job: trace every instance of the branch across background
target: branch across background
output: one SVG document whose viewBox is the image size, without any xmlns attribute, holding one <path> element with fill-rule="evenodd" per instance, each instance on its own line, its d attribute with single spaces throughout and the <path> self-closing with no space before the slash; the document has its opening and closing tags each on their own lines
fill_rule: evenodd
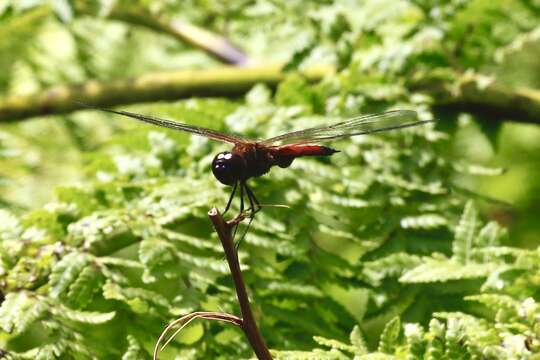
<svg viewBox="0 0 540 360">
<path fill-rule="evenodd" d="M 468 112 L 496 120 L 505 120 L 509 119 L 519 122 L 540 124 L 540 91 L 532 88 L 511 88 L 498 83 L 491 78 L 478 74 L 466 74 L 459 76 L 456 81 L 427 76 L 412 80 L 409 85 L 410 90 L 423 92 L 435 99 L 434 105 L 452 111 L 459 111 Z"/>
<path fill-rule="evenodd" d="M 9 123 L 37 116 L 63 114 L 82 109 L 76 102 L 80 101 L 90 105 L 104 107 L 156 101 L 171 101 L 193 97 L 232 97 L 245 95 L 254 85 L 261 83 L 273 88 L 287 76 L 279 63 L 245 67 L 234 67 L 228 66 L 205 70 L 181 70 L 143 75 L 135 78 L 107 82 L 89 81 L 85 83 L 53 87 L 37 94 L 25 96 L 13 96 L 0 100 L 0 123 Z M 513 89 L 494 82 L 485 82 L 481 75 L 469 75 L 452 80 L 430 78 L 414 79 L 409 82 L 408 86 L 411 90 L 425 93 L 434 98 L 434 105 L 484 115 L 492 116 L 494 121 L 509 119 L 519 122 L 540 124 L 540 91 L 535 89 Z M 308 81 L 318 81 L 325 77 L 335 74 L 335 69 L 328 65 L 313 65 L 300 71 Z"/>
</svg>

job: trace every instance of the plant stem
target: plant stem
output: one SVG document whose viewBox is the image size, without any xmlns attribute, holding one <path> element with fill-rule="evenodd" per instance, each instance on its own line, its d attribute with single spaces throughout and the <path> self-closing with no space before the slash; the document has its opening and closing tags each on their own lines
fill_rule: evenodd
<svg viewBox="0 0 540 360">
<path fill-rule="evenodd" d="M 159 73 L 147 74 L 136 78 L 104 82 L 92 80 L 85 83 L 53 87 L 37 94 L 25 96 L 13 96 L 0 100 L 0 124 L 12 122 L 35 116 L 69 113 L 83 108 L 77 101 L 95 106 L 106 107 L 124 104 L 168 100 L 176 100 L 193 97 L 231 97 L 243 95 L 257 83 L 262 83 L 274 88 L 286 75 L 281 70 L 281 65 L 277 64 L 245 67 L 233 67 L 227 66 L 205 70 L 182 70 Z M 301 72 L 309 82 L 319 80 L 324 76 L 333 73 L 333 68 L 329 66 L 312 66 Z"/>
<path fill-rule="evenodd" d="M 225 221 L 217 209 L 213 208 L 208 213 L 209 217 L 213 224 L 215 230 L 222 244 L 235 286 L 243 321 L 241 326 L 256 355 L 259 360 L 271 360 L 272 358 L 263 338 L 262 337 L 256 324 L 251 308 L 245 285 L 242 276 L 236 249 L 233 241 L 232 230 L 243 218 L 242 215 L 228 222 Z"/>
<path fill-rule="evenodd" d="M 93 106 L 104 107 L 135 103 L 168 100 L 176 100 L 193 97 L 233 97 L 243 95 L 256 84 L 261 83 L 274 88 L 285 78 L 286 74 L 279 63 L 245 67 L 235 67 L 227 66 L 202 70 L 182 70 L 142 75 L 136 78 L 119 80 L 108 82 L 89 81 L 85 83 L 54 87 L 33 95 L 25 96 L 12 96 L 0 100 L 0 124 L 12 122 L 36 116 L 66 113 L 82 109 L 76 100 Z M 434 107 L 440 107 L 453 111 L 466 111 L 495 122 L 510 119 L 518 122 L 540 124 L 540 90 L 528 88 L 511 88 L 487 79 L 480 74 L 460 75 L 452 73 L 445 77 L 426 75 L 411 77 L 406 86 L 412 91 L 424 93 L 432 97 Z M 335 68 L 327 65 L 314 65 L 302 70 L 301 74 L 309 81 L 316 81 L 335 74 Z"/>
<path fill-rule="evenodd" d="M 248 64 L 250 60 L 247 54 L 237 47 L 224 37 L 189 23 L 177 20 L 166 20 L 162 17 L 158 17 L 142 9 L 125 8 L 117 5 L 109 14 L 109 18 L 120 20 L 124 22 L 148 28 L 155 31 L 167 34 L 194 47 L 201 49 L 221 62 L 228 64 L 240 66 Z"/>
<path fill-rule="evenodd" d="M 540 91 L 532 88 L 512 88 L 496 82 L 494 79 L 477 73 L 463 74 L 452 73 L 446 77 L 438 77 L 437 71 L 426 76 L 420 75 L 409 80 L 407 85 L 410 90 L 426 93 L 434 99 L 434 106 L 451 112 L 469 112 L 491 121 L 512 120 L 520 122 L 540 124 Z"/>
</svg>

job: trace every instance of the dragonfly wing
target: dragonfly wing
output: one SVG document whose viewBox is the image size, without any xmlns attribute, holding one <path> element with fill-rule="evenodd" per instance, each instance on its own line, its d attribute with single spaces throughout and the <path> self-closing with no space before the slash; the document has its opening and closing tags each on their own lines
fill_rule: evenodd
<svg viewBox="0 0 540 360">
<path fill-rule="evenodd" d="M 284 144 L 302 144 L 329 141 L 359 135 L 391 130 L 414 126 L 432 122 L 432 120 L 423 121 L 419 120 L 415 111 L 407 110 L 397 110 L 382 113 L 362 116 L 353 118 L 327 126 L 315 127 L 288 133 L 262 141 L 261 144 L 269 146 L 277 143 Z"/>
<path fill-rule="evenodd" d="M 250 143 L 255 141 L 235 135 L 228 134 L 205 128 L 190 125 L 165 119 L 158 118 L 125 111 L 108 109 L 95 107 L 83 104 L 79 104 L 89 108 L 99 110 L 136 119 L 136 120 L 162 127 L 186 132 L 206 137 L 214 140 L 233 144 L 244 143 Z"/>
</svg>

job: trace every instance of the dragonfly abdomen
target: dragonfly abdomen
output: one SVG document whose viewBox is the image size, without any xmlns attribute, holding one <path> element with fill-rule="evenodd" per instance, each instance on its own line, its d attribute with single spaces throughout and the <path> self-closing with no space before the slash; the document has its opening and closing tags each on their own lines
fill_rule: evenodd
<svg viewBox="0 0 540 360">
<path fill-rule="evenodd" d="M 294 159 L 299 157 L 308 156 L 329 156 L 339 151 L 329 147 L 318 145 L 304 145 L 292 144 L 269 149 L 271 152 L 274 159 L 275 164 L 283 168 L 290 166 Z"/>
</svg>

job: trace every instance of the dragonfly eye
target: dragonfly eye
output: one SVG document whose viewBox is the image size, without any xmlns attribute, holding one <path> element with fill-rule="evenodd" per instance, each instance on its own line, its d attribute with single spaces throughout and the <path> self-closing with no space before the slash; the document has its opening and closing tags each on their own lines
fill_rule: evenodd
<svg viewBox="0 0 540 360">
<path fill-rule="evenodd" d="M 222 152 L 215 156 L 212 163 L 212 169 L 213 173 L 217 180 L 226 185 L 232 185 L 238 181 L 241 177 L 244 171 L 245 167 L 244 161 L 242 157 L 236 154 L 229 152 Z"/>
</svg>

